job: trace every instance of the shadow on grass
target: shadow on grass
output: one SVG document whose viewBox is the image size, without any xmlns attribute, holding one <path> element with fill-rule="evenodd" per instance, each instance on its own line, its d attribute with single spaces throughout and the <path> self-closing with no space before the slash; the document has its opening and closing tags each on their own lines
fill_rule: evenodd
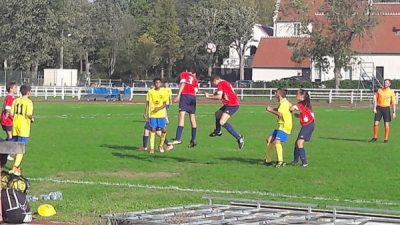
<svg viewBox="0 0 400 225">
<path fill-rule="evenodd" d="M 219 158 L 219 160 L 224 161 L 233 161 L 242 163 L 253 164 L 255 165 L 258 164 L 262 165 L 263 164 L 263 160 L 262 158 L 258 159 L 253 159 L 237 157 L 221 157 L 223 158 Z"/>
<path fill-rule="evenodd" d="M 131 153 L 139 153 L 137 154 L 128 154 L 118 153 L 116 152 L 111 154 L 114 156 L 122 158 L 132 158 L 138 160 L 152 162 L 156 160 L 167 161 L 172 161 L 182 163 L 203 164 L 215 164 L 215 162 L 203 162 L 195 161 L 191 159 L 180 157 L 179 157 L 168 155 L 170 153 L 160 153 L 156 152 L 155 154 L 150 154 L 146 152 L 135 151 Z"/>
<path fill-rule="evenodd" d="M 369 140 L 363 139 L 357 139 L 349 138 L 333 137 L 318 137 L 322 139 L 333 140 L 345 141 L 354 142 L 369 142 Z"/>
<path fill-rule="evenodd" d="M 104 144 L 99 147 L 102 147 L 109 148 L 115 150 L 137 150 L 140 148 L 137 146 L 124 146 L 116 145 Z"/>
<path fill-rule="evenodd" d="M 145 121 L 143 120 L 132 120 L 132 122 L 137 123 L 141 123 L 145 124 Z"/>
</svg>

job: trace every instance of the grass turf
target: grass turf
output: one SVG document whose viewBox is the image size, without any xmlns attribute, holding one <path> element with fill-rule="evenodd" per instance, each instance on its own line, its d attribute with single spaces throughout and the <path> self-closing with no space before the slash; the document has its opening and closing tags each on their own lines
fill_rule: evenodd
<svg viewBox="0 0 400 225">
<path fill-rule="evenodd" d="M 64 193 L 64 200 L 51 202 L 59 213 L 52 220 L 81 222 L 94 221 L 97 215 L 112 212 L 122 212 L 207 202 L 200 197 L 208 195 L 312 203 L 318 203 L 323 208 L 326 204 L 391 209 L 400 210 L 399 192 L 400 178 L 398 167 L 400 156 L 399 121 L 393 120 L 389 144 L 377 143 L 369 144 L 372 128 L 372 112 L 368 109 L 334 108 L 315 108 L 316 120 L 316 129 L 311 142 L 305 145 L 310 164 L 308 168 L 297 167 L 271 168 L 262 165 L 265 153 L 265 138 L 276 126 L 276 119 L 272 114 L 266 113 L 263 106 L 255 106 L 243 105 L 230 122 L 238 132 L 246 136 L 246 144 L 244 150 L 238 150 L 236 141 L 224 130 L 221 137 L 213 138 L 207 137 L 214 127 L 214 112 L 220 105 L 198 105 L 198 146 L 191 151 L 187 147 L 190 137 L 190 126 L 187 119 L 183 137 L 183 144 L 176 146 L 172 152 L 152 155 L 134 150 L 141 145 L 144 121 L 143 116 L 144 104 L 108 104 L 36 103 L 34 111 L 37 119 L 32 126 L 32 133 L 22 165 L 24 175 L 32 179 L 31 194 L 36 195 L 59 190 Z M 293 156 L 293 144 L 300 126 L 294 117 L 294 129 L 288 142 L 283 145 L 285 161 L 291 161 Z M 170 113 L 169 139 L 174 136 L 177 122 L 177 106 L 172 106 Z M 90 181 L 94 184 L 57 183 L 36 178 L 81 181 Z M 99 182 L 106 182 L 110 185 L 118 184 L 152 185 L 157 188 L 118 186 L 108 186 Z M 32 202 L 33 209 L 44 201 Z M 180 191 L 170 186 L 186 189 Z M 381 137 L 384 130 L 381 126 Z M 161 187 L 170 187 L 165 190 Z"/>
</svg>

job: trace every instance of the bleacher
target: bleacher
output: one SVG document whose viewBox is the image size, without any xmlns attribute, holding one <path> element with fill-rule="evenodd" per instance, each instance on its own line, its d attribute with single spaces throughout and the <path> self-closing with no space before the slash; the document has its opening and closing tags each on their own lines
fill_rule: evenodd
<svg viewBox="0 0 400 225">
<path fill-rule="evenodd" d="M 104 87 L 88 87 L 86 91 L 87 95 L 84 96 L 84 99 L 88 101 L 95 101 L 99 100 L 108 101 L 114 101 L 121 100 L 121 97 L 120 92 L 118 88 Z"/>
</svg>

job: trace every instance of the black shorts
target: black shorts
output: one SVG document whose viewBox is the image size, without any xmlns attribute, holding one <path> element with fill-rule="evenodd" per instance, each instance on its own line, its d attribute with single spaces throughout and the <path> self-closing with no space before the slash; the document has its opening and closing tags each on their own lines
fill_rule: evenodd
<svg viewBox="0 0 400 225">
<path fill-rule="evenodd" d="M 182 111 L 186 112 L 190 114 L 195 114 L 196 110 L 196 96 L 192 95 L 183 95 L 185 94 L 181 95 L 179 105 L 179 109 L 180 113 Z"/>
<path fill-rule="evenodd" d="M 307 142 L 311 140 L 311 137 L 314 130 L 315 126 L 314 122 L 311 123 L 307 125 L 303 126 L 302 126 L 297 138 L 297 140 L 301 139 L 306 141 Z"/>
<path fill-rule="evenodd" d="M 382 118 L 383 117 L 384 122 L 391 122 L 391 112 L 390 107 L 382 107 L 378 106 L 377 105 L 376 110 L 377 111 L 374 118 L 374 121 L 380 121 Z"/>
<path fill-rule="evenodd" d="M 235 114 L 238 111 L 239 107 L 240 106 L 224 106 L 226 105 L 222 106 L 219 110 L 225 113 L 226 113 L 231 116 Z"/>
<path fill-rule="evenodd" d="M 10 131 L 11 133 L 12 129 L 12 126 L 8 126 L 2 125 L 3 132 L 4 131 L 9 132 Z"/>
</svg>

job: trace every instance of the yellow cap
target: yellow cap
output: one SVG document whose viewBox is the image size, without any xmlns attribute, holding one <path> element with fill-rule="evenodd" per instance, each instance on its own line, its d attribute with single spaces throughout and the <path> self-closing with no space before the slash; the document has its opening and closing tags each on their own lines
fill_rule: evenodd
<svg viewBox="0 0 400 225">
<path fill-rule="evenodd" d="M 38 214 L 43 217 L 48 217 L 52 216 L 56 214 L 56 212 L 53 206 L 49 204 L 43 204 L 39 206 L 37 212 L 38 210 Z"/>
</svg>

